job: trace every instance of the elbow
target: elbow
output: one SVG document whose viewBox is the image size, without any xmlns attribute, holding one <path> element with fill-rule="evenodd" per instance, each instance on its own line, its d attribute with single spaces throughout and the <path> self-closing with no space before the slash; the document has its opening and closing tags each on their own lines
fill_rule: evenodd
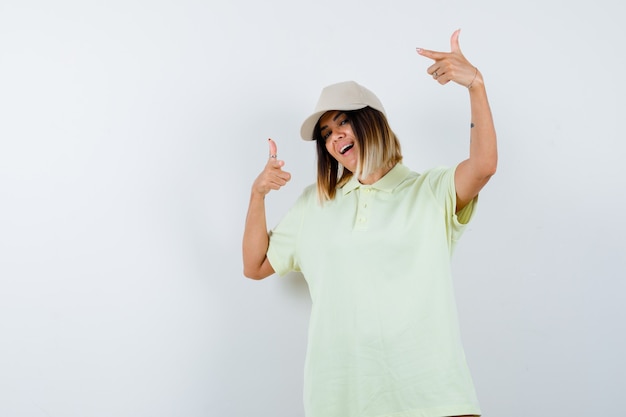
<svg viewBox="0 0 626 417">
<path fill-rule="evenodd" d="M 271 275 L 274 271 L 266 255 L 261 256 L 257 256 L 254 254 L 252 254 L 244 248 L 243 255 L 243 275 L 247 278 L 255 280 L 260 280 L 267 277 Z"/>
<path fill-rule="evenodd" d="M 244 277 L 250 279 L 254 280 L 258 280 L 262 279 L 261 275 L 258 272 L 252 271 L 251 270 L 244 267 L 243 272 Z"/>
<path fill-rule="evenodd" d="M 496 172 L 496 167 L 494 166 L 492 167 L 484 167 L 474 173 L 473 177 L 476 182 L 483 184 L 483 185 L 487 183 Z"/>
<path fill-rule="evenodd" d="M 264 279 L 265 277 L 259 274 L 251 273 L 244 272 L 244 277 L 256 281 Z"/>
<path fill-rule="evenodd" d="M 497 157 L 493 157 L 489 162 L 482 165 L 480 173 L 480 176 L 485 179 L 488 180 L 496 173 L 497 169 Z"/>
<path fill-rule="evenodd" d="M 488 180 L 489 179 L 496 174 L 497 168 L 497 163 L 495 162 L 485 170 L 485 176 Z"/>
<path fill-rule="evenodd" d="M 259 268 L 251 268 L 244 265 L 243 272 L 244 277 L 249 279 L 256 280 L 261 280 L 269 276 L 268 274 L 264 274 L 262 270 Z"/>
<path fill-rule="evenodd" d="M 490 181 L 491 177 L 495 175 L 497 168 L 496 164 L 483 165 L 480 168 L 474 171 L 473 176 L 475 183 L 481 184 L 481 188 Z"/>
<path fill-rule="evenodd" d="M 498 158 L 497 151 L 493 150 L 494 151 L 480 153 L 476 155 L 470 155 L 470 159 L 466 160 L 467 164 L 465 172 L 476 180 L 481 181 L 489 180 L 497 172 Z"/>
<path fill-rule="evenodd" d="M 495 158 L 491 168 L 491 172 L 490 177 L 496 174 L 497 170 L 498 161 L 497 158 Z"/>
</svg>

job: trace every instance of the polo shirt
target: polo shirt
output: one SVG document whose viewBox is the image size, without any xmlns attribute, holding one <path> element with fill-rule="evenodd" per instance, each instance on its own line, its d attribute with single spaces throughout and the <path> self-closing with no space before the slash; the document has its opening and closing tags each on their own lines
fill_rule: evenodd
<svg viewBox="0 0 626 417">
<path fill-rule="evenodd" d="M 439 167 L 420 174 L 413 172 L 402 164 L 398 164 L 373 185 L 360 184 L 354 177 L 340 189 L 333 200 L 320 203 L 315 185 L 308 186 L 279 224 L 271 231 L 267 256 L 274 270 L 281 276 L 291 271 L 301 271 L 307 281 L 312 302 L 304 376 L 304 407 L 306 417 L 433 417 L 481 414 L 461 342 L 452 282 L 450 259 L 456 243 L 473 215 L 476 199 L 456 215 L 455 167 Z"/>
</svg>

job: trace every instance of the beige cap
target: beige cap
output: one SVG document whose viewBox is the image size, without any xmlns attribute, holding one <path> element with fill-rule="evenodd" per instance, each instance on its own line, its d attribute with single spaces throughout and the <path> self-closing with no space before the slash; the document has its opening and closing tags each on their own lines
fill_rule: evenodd
<svg viewBox="0 0 626 417">
<path fill-rule="evenodd" d="M 353 81 L 347 81 L 328 86 L 323 89 L 313 114 L 306 119 L 302 125 L 301 130 L 301 137 L 305 140 L 309 141 L 313 140 L 313 133 L 316 125 L 323 114 L 328 111 L 335 110 L 355 110 L 364 108 L 368 106 L 373 108 L 381 112 L 386 115 L 382 104 L 375 94 L 366 88 Z"/>
</svg>

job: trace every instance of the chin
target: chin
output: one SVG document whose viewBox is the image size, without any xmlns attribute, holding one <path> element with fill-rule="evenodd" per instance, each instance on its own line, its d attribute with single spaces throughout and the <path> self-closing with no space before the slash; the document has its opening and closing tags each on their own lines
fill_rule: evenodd
<svg viewBox="0 0 626 417">
<path fill-rule="evenodd" d="M 343 168 L 348 171 L 352 173 L 354 173 L 356 169 L 356 165 L 349 166 L 347 165 L 343 165 L 342 163 Z"/>
</svg>

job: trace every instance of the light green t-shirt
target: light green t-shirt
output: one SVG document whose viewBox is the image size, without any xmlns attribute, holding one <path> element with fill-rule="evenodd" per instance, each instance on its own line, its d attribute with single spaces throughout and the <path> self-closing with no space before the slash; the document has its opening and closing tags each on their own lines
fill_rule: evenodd
<svg viewBox="0 0 626 417">
<path fill-rule="evenodd" d="M 473 214 L 475 200 L 456 215 L 455 208 L 454 168 L 436 168 L 420 175 L 398 164 L 374 185 L 363 185 L 353 179 L 340 189 L 333 200 L 320 204 L 314 186 L 308 187 L 280 223 L 270 232 L 269 261 L 279 275 L 301 270 L 308 284 L 312 301 L 304 384 L 304 406 L 307 417 L 437 417 L 481 413 L 461 343 L 451 276 L 450 258 L 456 243 Z"/>
</svg>

